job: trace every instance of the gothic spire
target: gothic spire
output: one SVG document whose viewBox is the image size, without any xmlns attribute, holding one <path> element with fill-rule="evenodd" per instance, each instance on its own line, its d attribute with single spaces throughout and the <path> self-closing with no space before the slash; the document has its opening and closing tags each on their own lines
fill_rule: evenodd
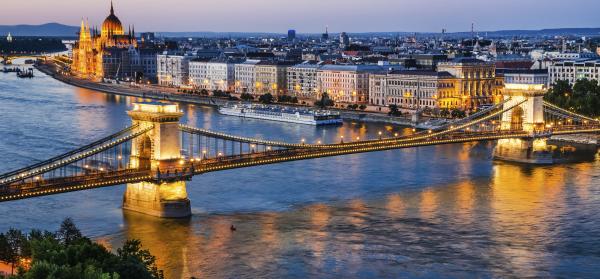
<svg viewBox="0 0 600 279">
<path fill-rule="evenodd" d="M 111 0 L 111 4 L 110 13 L 112 15 L 114 15 L 113 1 Z"/>
<path fill-rule="evenodd" d="M 91 37 L 90 33 L 91 33 L 90 31 L 89 20 L 90 19 L 86 18 L 86 26 L 85 30 L 86 32 L 86 36 Z"/>
<path fill-rule="evenodd" d="M 84 19 L 82 16 L 80 31 L 80 39 L 85 33 L 85 26 Z"/>
</svg>

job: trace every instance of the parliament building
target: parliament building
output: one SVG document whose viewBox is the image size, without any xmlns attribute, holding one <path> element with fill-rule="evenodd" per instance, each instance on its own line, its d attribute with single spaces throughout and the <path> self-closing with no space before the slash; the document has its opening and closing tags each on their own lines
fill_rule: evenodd
<svg viewBox="0 0 600 279">
<path fill-rule="evenodd" d="M 104 78 L 121 78 L 125 76 L 134 77 L 139 70 L 142 74 L 144 69 L 136 69 L 135 65 L 140 64 L 140 54 L 137 48 L 137 42 L 134 29 L 130 26 L 126 34 L 121 22 L 115 14 L 112 2 L 111 1 L 110 14 L 102 24 L 100 32 L 95 28 L 90 28 L 89 23 L 82 20 L 79 36 L 79 40 L 73 49 L 73 62 L 71 68 L 72 73 L 78 77 L 96 80 Z"/>
</svg>

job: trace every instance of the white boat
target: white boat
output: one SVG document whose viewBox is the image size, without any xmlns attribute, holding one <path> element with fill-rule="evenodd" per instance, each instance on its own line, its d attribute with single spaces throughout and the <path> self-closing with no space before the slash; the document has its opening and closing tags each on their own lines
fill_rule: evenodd
<svg viewBox="0 0 600 279">
<path fill-rule="evenodd" d="M 268 120 L 293 123 L 311 125 L 327 125 L 342 124 L 342 120 L 339 113 L 325 110 L 314 110 L 276 106 L 264 105 L 242 104 L 237 104 L 231 105 L 229 104 L 218 108 L 221 114 L 248 118 Z"/>
<path fill-rule="evenodd" d="M 439 119 L 435 120 L 430 120 L 425 122 L 419 123 L 413 126 L 418 129 L 425 129 L 429 130 L 432 129 L 436 129 L 448 124 L 448 121 L 444 119 Z"/>
</svg>

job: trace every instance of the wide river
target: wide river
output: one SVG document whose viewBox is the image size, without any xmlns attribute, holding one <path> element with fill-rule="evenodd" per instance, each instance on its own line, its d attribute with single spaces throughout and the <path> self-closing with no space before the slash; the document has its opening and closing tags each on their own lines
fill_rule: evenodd
<svg viewBox="0 0 600 279">
<path fill-rule="evenodd" d="M 118 247 L 128 238 L 139 239 L 158 259 L 159 267 L 165 270 L 167 278 L 385 278 L 424 277 L 486 278 L 495 277 L 600 277 L 600 160 L 576 164 L 536 167 L 500 163 L 492 160 L 493 143 L 472 143 L 409 149 L 294 162 L 213 173 L 195 177 L 187 186 L 193 209 L 193 217 L 188 220 L 164 220 L 121 211 L 121 203 L 125 185 L 10 202 L 0 203 L 0 232 L 12 227 L 27 230 L 34 228 L 56 230 L 63 218 L 72 217 L 85 234 L 110 247 Z M 0 74 L 0 172 L 4 172 L 48 158 L 117 131 L 131 123 L 126 112 L 136 100 L 77 88 L 61 83 L 36 71 L 35 79 L 17 79 L 14 74 Z M 379 124 L 347 122 L 338 127 L 316 127 L 222 116 L 213 108 L 183 104 L 184 122 L 190 125 L 240 135 L 295 142 L 304 138 L 308 141 L 337 141 L 342 135 L 347 139 L 375 137 L 380 130 L 386 133 L 405 132 L 405 128 Z M 233 223 L 238 230 L 232 233 L 229 228 Z"/>
</svg>

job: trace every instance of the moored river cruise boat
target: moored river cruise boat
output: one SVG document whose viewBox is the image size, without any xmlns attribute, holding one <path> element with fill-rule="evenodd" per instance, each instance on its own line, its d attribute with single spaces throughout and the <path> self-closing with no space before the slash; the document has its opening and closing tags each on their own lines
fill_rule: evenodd
<svg viewBox="0 0 600 279">
<path fill-rule="evenodd" d="M 241 117 L 259 119 L 311 125 L 331 125 L 342 124 L 342 120 L 339 113 L 326 110 L 314 110 L 302 108 L 293 108 L 271 105 L 239 104 L 228 104 L 218 108 L 221 114 Z"/>
</svg>

